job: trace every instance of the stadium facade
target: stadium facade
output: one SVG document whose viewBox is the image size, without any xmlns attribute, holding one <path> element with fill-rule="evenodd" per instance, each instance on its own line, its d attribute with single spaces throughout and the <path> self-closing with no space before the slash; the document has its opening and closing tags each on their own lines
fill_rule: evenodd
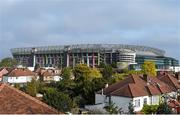
<svg viewBox="0 0 180 115">
<path fill-rule="evenodd" d="M 110 64 L 117 63 L 126 63 L 132 67 L 136 69 L 139 69 L 141 65 L 142 64 L 147 60 L 151 60 L 155 62 L 156 64 L 157 69 L 166 69 L 170 67 L 178 66 L 179 64 L 178 60 L 175 59 L 170 57 L 165 57 L 165 51 L 155 48 L 144 46 L 131 45 L 115 44 L 81 44 L 77 45 L 69 45 L 55 46 L 33 47 L 19 48 L 15 48 L 11 49 L 12 54 L 13 56 L 21 65 L 26 66 L 35 66 L 35 64 L 38 64 L 42 67 L 69 67 L 69 66 L 73 67 L 77 64 L 81 63 L 86 64 L 91 67 L 95 67 L 99 65 L 100 65 L 100 63 Z"/>
</svg>

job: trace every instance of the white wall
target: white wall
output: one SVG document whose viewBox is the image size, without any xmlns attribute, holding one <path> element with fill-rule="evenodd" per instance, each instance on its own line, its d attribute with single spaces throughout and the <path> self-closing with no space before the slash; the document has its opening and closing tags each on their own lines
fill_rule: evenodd
<svg viewBox="0 0 180 115">
<path fill-rule="evenodd" d="M 137 97 L 133 98 L 134 111 L 141 111 L 143 107 L 144 103 L 144 99 L 146 98 L 147 100 L 147 104 L 150 104 L 150 100 L 149 96 L 144 96 L 140 97 Z M 135 106 L 135 102 L 136 100 L 140 100 L 140 106 L 139 107 Z"/>
<path fill-rule="evenodd" d="M 98 104 L 108 102 L 108 99 L 110 98 L 106 98 L 106 95 L 96 94 L 95 95 L 95 104 Z"/>
<path fill-rule="evenodd" d="M 54 76 L 54 81 L 58 81 L 62 80 L 62 77 L 58 76 Z"/>
<path fill-rule="evenodd" d="M 8 83 L 26 83 L 31 81 L 32 80 L 32 76 L 20 76 L 16 77 L 4 76 L 3 78 L 3 82 Z"/>
<path fill-rule="evenodd" d="M 117 109 L 122 108 L 123 112 L 128 112 L 128 108 L 129 104 L 132 100 L 132 98 L 125 97 L 115 96 L 111 96 L 111 100 L 114 104 L 115 102 L 115 105 L 119 108 Z"/>
</svg>

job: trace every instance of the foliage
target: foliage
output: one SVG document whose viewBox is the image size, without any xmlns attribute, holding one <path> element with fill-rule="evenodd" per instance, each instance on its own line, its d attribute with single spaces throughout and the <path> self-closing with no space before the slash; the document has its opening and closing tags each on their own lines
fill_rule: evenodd
<svg viewBox="0 0 180 115">
<path fill-rule="evenodd" d="M 112 62 L 111 67 L 116 68 L 117 68 L 117 63 L 116 62 Z"/>
<path fill-rule="evenodd" d="M 20 89 L 20 84 L 16 84 L 18 83 L 14 84 L 14 86 L 16 89 Z"/>
<path fill-rule="evenodd" d="M 0 67 L 15 67 L 17 65 L 17 61 L 14 59 L 9 57 L 7 58 L 2 59 L 0 63 Z"/>
<path fill-rule="evenodd" d="M 70 79 L 71 73 L 71 68 L 67 67 L 62 69 L 62 73 L 63 79 L 67 79 L 65 80 Z"/>
<path fill-rule="evenodd" d="M 59 92 L 54 88 L 44 88 L 44 93 L 43 100 L 49 105 L 55 108 L 60 111 L 64 112 L 71 111 L 72 108 L 76 108 L 76 104 L 67 94 L 60 92 Z"/>
<path fill-rule="evenodd" d="M 142 74 L 142 71 L 131 70 L 126 73 L 128 74 Z"/>
<path fill-rule="evenodd" d="M 27 85 L 28 86 L 24 87 L 26 92 L 30 95 L 34 97 L 36 96 L 36 94 L 42 90 L 44 86 L 44 83 L 43 83 L 39 81 L 34 80 L 36 79 L 32 79 L 32 81 L 27 83 Z M 24 90 L 23 87 L 22 90 Z"/>
<path fill-rule="evenodd" d="M 99 68 L 104 68 L 106 64 L 101 62 L 98 67 Z"/>
<path fill-rule="evenodd" d="M 129 114 L 134 114 L 134 108 L 132 103 L 130 102 L 128 106 Z"/>
<path fill-rule="evenodd" d="M 116 73 L 114 74 L 113 75 L 113 81 L 114 83 L 122 80 L 126 77 L 125 76 L 129 75 L 125 73 L 118 74 L 120 73 Z"/>
<path fill-rule="evenodd" d="M 97 68 L 93 68 L 89 71 L 91 71 L 89 76 L 91 77 L 89 78 L 101 78 L 102 76 L 102 75 L 98 69 Z"/>
<path fill-rule="evenodd" d="M 34 97 L 36 96 L 37 90 L 37 86 L 38 88 L 36 80 L 32 79 L 32 81 L 28 83 L 27 82 L 26 92 L 30 95 Z"/>
<path fill-rule="evenodd" d="M 157 114 L 172 114 L 172 110 L 171 109 L 167 104 L 165 101 L 163 104 L 162 102 L 159 106 L 157 110 Z"/>
<path fill-rule="evenodd" d="M 145 114 L 155 114 L 156 113 L 159 106 L 160 105 L 146 105 L 146 103 L 143 107 L 143 109 L 141 111 Z"/>
<path fill-rule="evenodd" d="M 156 76 L 157 72 L 156 74 L 156 67 L 154 62 L 152 61 L 145 61 L 141 68 L 142 68 L 142 72 L 145 74 L 153 76 Z"/>
<path fill-rule="evenodd" d="M 79 64 L 77 65 L 76 65 L 73 71 L 73 72 L 75 76 L 75 80 L 79 81 L 84 80 L 90 79 L 88 78 L 91 76 L 89 76 L 91 72 L 90 66 L 89 68 L 87 65 L 83 64 Z"/>
<path fill-rule="evenodd" d="M 106 111 L 110 114 L 117 114 L 122 112 L 120 108 L 119 110 L 117 106 L 115 106 L 115 104 L 111 102 L 108 106 L 105 107 Z"/>
<path fill-rule="evenodd" d="M 111 77 L 113 73 L 113 68 L 109 65 L 105 65 L 104 69 L 103 70 L 102 74 L 105 79 L 107 79 Z"/>
</svg>

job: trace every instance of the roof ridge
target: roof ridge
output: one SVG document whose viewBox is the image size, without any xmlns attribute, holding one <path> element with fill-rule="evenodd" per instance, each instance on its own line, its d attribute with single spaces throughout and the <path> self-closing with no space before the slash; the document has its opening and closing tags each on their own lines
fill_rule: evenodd
<svg viewBox="0 0 180 115">
<path fill-rule="evenodd" d="M 176 89 L 176 86 L 170 75 L 169 74 L 167 75 L 168 77 L 175 87 Z"/>
<path fill-rule="evenodd" d="M 4 83 L 4 86 L 6 86 L 11 89 L 22 95 L 31 100 L 34 101 L 34 102 L 39 104 L 52 110 L 58 112 L 55 108 L 54 108 L 39 100 L 21 91 L 11 86 L 9 86 L 9 85 Z"/>
<path fill-rule="evenodd" d="M 128 84 L 128 87 L 130 91 L 131 96 L 134 97 L 131 89 L 130 84 Z"/>
<path fill-rule="evenodd" d="M 120 90 L 128 85 L 129 84 L 125 84 L 124 86 L 117 89 L 110 93 L 110 94 L 113 93 L 114 93 Z"/>
</svg>

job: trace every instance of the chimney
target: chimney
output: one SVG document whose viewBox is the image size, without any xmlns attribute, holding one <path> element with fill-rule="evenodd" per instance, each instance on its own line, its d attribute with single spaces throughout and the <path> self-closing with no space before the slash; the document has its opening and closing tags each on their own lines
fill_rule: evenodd
<svg viewBox="0 0 180 115">
<path fill-rule="evenodd" d="M 147 74 L 143 74 L 143 78 L 147 83 L 148 81 L 148 75 Z"/>
<path fill-rule="evenodd" d="M 102 87 L 101 95 L 105 95 L 102 93 L 104 92 Z"/>
<path fill-rule="evenodd" d="M 179 82 L 180 80 L 180 72 L 179 72 L 175 74 L 175 76 L 178 80 Z"/>
</svg>

